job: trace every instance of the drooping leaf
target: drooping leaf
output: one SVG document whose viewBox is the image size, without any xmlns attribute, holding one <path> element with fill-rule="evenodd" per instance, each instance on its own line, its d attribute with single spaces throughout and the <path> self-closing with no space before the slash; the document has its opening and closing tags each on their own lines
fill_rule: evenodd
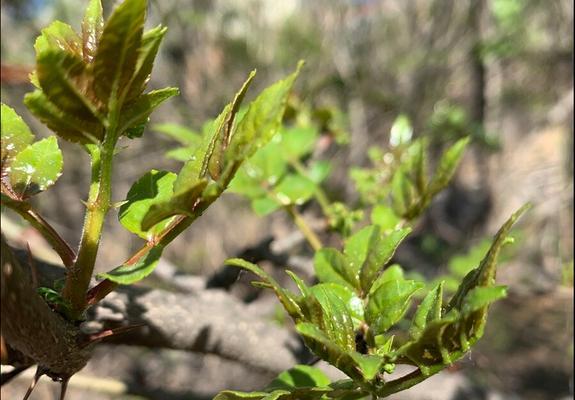
<svg viewBox="0 0 575 400">
<path fill-rule="evenodd" d="M 152 205 L 161 202 L 169 200 L 172 196 L 173 184 L 176 178 L 176 174 L 164 171 L 151 170 L 135 182 L 132 186 L 127 195 L 126 202 L 119 208 L 119 219 L 122 225 L 128 230 L 136 234 L 144 239 L 149 239 L 150 235 L 157 234 L 167 227 L 172 219 L 167 219 L 156 225 L 146 232 L 141 229 L 141 223 Z"/>
<path fill-rule="evenodd" d="M 84 61 L 88 63 L 93 61 L 104 26 L 102 5 L 100 0 L 90 0 L 88 7 L 86 9 L 82 23 L 82 52 Z"/>
<path fill-rule="evenodd" d="M 411 232 L 411 228 L 404 228 L 393 231 L 388 235 L 383 233 L 377 224 L 373 229 L 369 238 L 367 254 L 359 275 L 361 288 L 364 293 L 369 293 L 371 286 L 384 267 L 390 260 L 399 245 L 407 235 Z"/>
<path fill-rule="evenodd" d="M 422 283 L 409 280 L 392 280 L 383 283 L 376 291 L 370 294 L 365 311 L 365 315 L 366 321 L 375 335 L 383 334 L 392 326 L 396 323 L 399 322 L 407 310 L 409 306 L 411 298 L 416 291 L 423 287 Z"/>
<path fill-rule="evenodd" d="M 97 278 L 106 279 L 119 284 L 128 285 L 138 282 L 151 274 L 156 267 L 163 251 L 163 247 L 159 246 L 155 246 L 150 249 L 147 254 L 134 264 L 124 264 L 106 273 L 99 274 Z"/>
<path fill-rule="evenodd" d="M 9 180 L 13 191 L 17 194 L 19 198 L 27 198 L 47 189 L 52 186 L 61 174 L 63 161 L 61 153 L 57 143 L 56 137 L 52 136 L 51 137 L 41 140 L 30 145 L 16 155 L 13 159 L 8 172 Z"/>
<path fill-rule="evenodd" d="M 276 280 L 255 264 L 250 263 L 244 260 L 235 258 L 226 260 L 225 264 L 231 266 L 239 267 L 247 270 L 253 273 L 259 277 L 273 289 L 276 295 L 290 316 L 296 320 L 301 318 L 302 316 L 300 308 L 295 299 L 294 295 L 290 292 L 284 289 L 278 284 Z"/>
<path fill-rule="evenodd" d="M 122 110 L 119 126 L 119 131 L 123 132 L 130 128 L 144 124 L 146 124 L 151 113 L 161 104 L 168 99 L 179 94 L 179 90 L 176 88 L 169 87 L 164 89 L 155 90 L 140 96 L 130 103 L 126 104 Z"/>
<path fill-rule="evenodd" d="M 74 115 L 67 114 L 51 103 L 42 91 L 38 90 L 25 95 L 24 102 L 28 109 L 41 121 L 60 137 L 68 141 L 84 143 L 97 143 L 103 139 L 104 131 L 103 126 L 99 123 L 92 123 L 85 121 L 78 120 Z"/>
<path fill-rule="evenodd" d="M 1 106 L 1 141 L 2 163 L 2 169 L 9 165 L 14 157 L 16 155 L 27 147 L 33 141 L 34 137 L 28 126 L 17 113 L 13 109 L 3 103 Z"/>
<path fill-rule="evenodd" d="M 41 53 L 37 56 L 37 74 L 39 83 L 48 100 L 63 111 L 64 113 L 73 115 L 90 123 L 97 123 L 101 118 L 95 104 L 85 95 L 84 88 L 87 78 L 85 65 L 80 57 L 61 50 L 48 50 Z"/>
<path fill-rule="evenodd" d="M 94 86 L 95 91 L 102 103 L 107 104 L 111 98 L 120 98 L 129 88 L 129 83 L 133 77 L 138 60 L 138 53 L 141 43 L 147 4 L 147 0 L 126 0 L 116 8 L 104 26 L 100 41 L 93 62 Z"/>
</svg>

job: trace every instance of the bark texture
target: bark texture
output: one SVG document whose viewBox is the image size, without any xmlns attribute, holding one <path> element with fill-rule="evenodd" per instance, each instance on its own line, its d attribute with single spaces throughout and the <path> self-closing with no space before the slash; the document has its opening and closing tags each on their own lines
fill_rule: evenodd
<svg viewBox="0 0 575 400">
<path fill-rule="evenodd" d="M 1 306 L 0 319 L 2 336 L 10 347 L 20 352 L 34 361 L 48 375 L 54 378 L 66 378 L 72 375 L 84 367 L 90 357 L 90 347 L 82 344 L 83 335 L 79 328 L 68 322 L 51 310 L 47 304 L 37 293 L 31 282 L 30 276 L 24 269 L 2 236 L 1 243 Z"/>
</svg>

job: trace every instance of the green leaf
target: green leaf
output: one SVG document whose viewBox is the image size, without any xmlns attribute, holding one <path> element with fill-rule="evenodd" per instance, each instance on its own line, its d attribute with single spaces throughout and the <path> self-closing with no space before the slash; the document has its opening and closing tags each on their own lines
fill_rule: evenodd
<svg viewBox="0 0 575 400">
<path fill-rule="evenodd" d="M 2 103 L 0 116 L 1 126 L 1 142 L 2 164 L 2 169 L 9 165 L 14 157 L 28 146 L 33 141 L 34 137 L 29 128 L 19 115 L 13 109 Z"/>
<path fill-rule="evenodd" d="M 395 120 L 392 126 L 390 133 L 390 144 L 393 148 L 407 143 L 411 140 L 413 133 L 413 129 L 409 119 L 406 115 L 400 114 Z"/>
<path fill-rule="evenodd" d="M 400 216 L 409 219 L 411 219 L 418 215 L 414 213 L 412 208 L 417 197 L 416 187 L 402 167 L 401 167 L 396 170 L 393 176 L 391 183 L 391 192 L 392 206 L 395 213 Z"/>
<path fill-rule="evenodd" d="M 301 205 L 311 198 L 314 194 L 317 186 L 309 179 L 300 175 L 288 174 L 282 180 L 274 189 L 274 192 L 278 200 L 283 205 Z"/>
<path fill-rule="evenodd" d="M 98 278 L 103 279 L 107 279 L 113 282 L 124 285 L 129 285 L 139 281 L 151 274 L 156 267 L 163 251 L 163 247 L 157 246 L 150 249 L 147 254 L 134 264 L 124 264 L 106 273 L 99 274 Z"/>
<path fill-rule="evenodd" d="M 138 50 L 138 60 L 133 77 L 126 95 L 126 102 L 140 95 L 144 90 L 150 78 L 154 62 L 161 42 L 167 31 L 166 27 L 159 26 L 144 33 L 143 34 L 140 48 Z"/>
<path fill-rule="evenodd" d="M 353 275 L 359 277 L 360 270 L 366 258 L 368 250 L 369 240 L 375 228 L 374 226 L 367 226 L 346 239 L 344 246 L 344 253 L 349 261 L 348 267 Z"/>
<path fill-rule="evenodd" d="M 454 308 L 461 310 L 465 296 L 474 288 L 480 286 L 486 287 L 494 284 L 495 280 L 497 259 L 504 244 L 507 243 L 507 236 L 510 230 L 520 216 L 528 210 L 532 205 L 526 204 L 513 214 L 500 229 L 497 233 L 490 248 L 478 267 L 467 274 L 460 285 L 457 291 L 453 296 L 448 304 L 446 312 Z"/>
<path fill-rule="evenodd" d="M 289 160 L 298 160 L 302 157 L 310 154 L 313 150 L 318 137 L 318 133 L 316 128 L 312 126 L 308 126 L 304 127 L 300 126 L 296 126 L 291 128 L 284 128 L 281 132 L 281 138 L 282 152 L 281 156 Z"/>
<path fill-rule="evenodd" d="M 365 312 L 366 321 L 375 335 L 383 334 L 403 317 L 409 306 L 411 298 L 415 292 L 424 286 L 422 283 L 409 280 L 394 280 L 385 282 L 374 292 L 369 297 Z"/>
<path fill-rule="evenodd" d="M 434 320 L 439 320 L 441 316 L 443 296 L 443 282 L 440 282 L 435 288 L 429 291 L 421 303 L 418 307 L 409 330 L 410 336 L 417 339 L 423 332 L 428 323 Z"/>
<path fill-rule="evenodd" d="M 56 137 L 53 136 L 34 143 L 27 147 L 15 156 L 9 168 L 8 175 L 12 190 L 21 198 L 27 198 L 47 189 L 52 186 L 61 174 L 63 161 L 61 152 L 58 146 Z"/>
<path fill-rule="evenodd" d="M 94 85 L 95 92 L 103 103 L 107 105 L 111 98 L 118 99 L 129 89 L 129 84 L 134 75 L 138 59 L 138 53 L 141 43 L 147 4 L 147 0 L 126 0 L 113 11 L 104 27 L 93 63 Z"/>
<path fill-rule="evenodd" d="M 231 391 L 227 390 L 223 391 L 216 395 L 213 400 L 260 400 L 266 397 L 269 394 L 265 392 L 249 392 Z"/>
<path fill-rule="evenodd" d="M 238 123 L 237 128 L 231 139 L 228 152 L 226 152 L 226 158 L 230 161 L 242 161 L 254 154 L 257 149 L 265 145 L 275 134 L 281 125 L 282 118 L 287 104 L 287 99 L 296 78 L 303 64 L 300 62 L 295 72 L 284 79 L 279 81 L 262 91 L 258 97 L 250 103 L 248 110 L 242 119 Z"/>
<path fill-rule="evenodd" d="M 353 379 L 363 381 L 363 376 L 359 369 L 356 362 L 350 354 L 340 347 L 333 341 L 317 326 L 311 323 L 305 322 L 295 324 L 299 334 L 303 336 L 306 344 L 316 355 L 337 367 Z"/>
<path fill-rule="evenodd" d="M 355 290 L 359 288 L 359 277 L 356 270 L 352 269 L 349 264 L 350 264 L 348 258 L 334 248 L 323 248 L 315 253 L 314 260 L 314 266 L 316 275 L 321 282 L 331 282 L 345 286 Z"/>
<path fill-rule="evenodd" d="M 271 213 L 275 211 L 282 206 L 276 201 L 267 197 L 256 198 L 256 199 L 252 200 L 251 205 L 252 209 L 257 215 L 262 217 Z"/>
<path fill-rule="evenodd" d="M 381 369 L 384 360 L 382 357 L 375 355 L 366 355 L 355 352 L 350 354 L 359 367 L 361 371 L 365 381 L 369 381 L 373 380 Z"/>
<path fill-rule="evenodd" d="M 205 135 L 200 146 L 198 146 L 195 153 L 184 165 L 180 171 L 174 187 L 175 191 L 179 192 L 186 189 L 187 187 L 195 185 L 197 181 L 206 178 L 210 161 L 216 151 L 216 146 L 219 142 L 219 152 L 223 151 L 228 145 L 228 137 L 224 140 L 223 136 L 229 134 L 228 129 L 231 129 L 237 110 L 256 72 L 252 71 L 240 89 L 236 94 L 233 101 L 228 104 L 212 124 L 207 128 L 209 133 Z M 221 167 L 221 154 L 216 156 L 217 160 L 212 161 L 212 168 L 217 162 Z M 225 188 L 229 182 L 223 182 L 222 188 Z"/>
<path fill-rule="evenodd" d="M 126 229 L 144 239 L 148 239 L 164 230 L 173 219 L 167 219 L 154 226 L 150 230 L 144 231 L 141 228 L 141 224 L 145 215 L 147 214 L 151 206 L 160 202 L 167 201 L 171 198 L 173 189 L 173 184 L 176 178 L 176 174 L 164 171 L 151 170 L 135 182 L 132 186 L 127 195 L 126 202 L 119 208 L 119 221 Z"/>
<path fill-rule="evenodd" d="M 40 35 L 36 40 L 34 46 L 37 56 L 46 51 L 63 51 L 75 56 L 81 57 L 82 53 L 82 46 L 81 39 L 71 26 L 60 21 L 54 21 L 47 27 L 42 30 Z"/>
<path fill-rule="evenodd" d="M 355 336 L 353 323 L 350 311 L 344 301 L 340 298 L 337 290 L 334 290 L 334 285 L 324 284 L 319 284 L 310 288 L 311 293 L 319 301 L 322 311 L 322 321 L 312 321 L 320 326 L 323 332 L 340 347 L 347 351 L 351 351 L 355 350 Z"/>
<path fill-rule="evenodd" d="M 388 281 L 397 280 L 404 280 L 404 274 L 403 270 L 399 264 L 393 264 L 384 270 L 373 283 L 370 289 L 370 293 L 374 292 L 384 283 Z"/>
<path fill-rule="evenodd" d="M 61 50 L 50 50 L 40 53 L 37 57 L 37 75 L 39 83 L 48 100 L 67 114 L 73 115 L 90 123 L 97 123 L 102 119 L 95 105 L 85 95 L 82 88 L 87 80 L 86 69 L 85 65 L 80 57 Z"/>
<path fill-rule="evenodd" d="M 119 125 L 119 131 L 124 132 L 130 128 L 147 123 L 150 115 L 154 110 L 158 106 L 168 99 L 179 94 L 179 90 L 177 88 L 169 87 L 149 92 L 142 95 L 137 98 L 132 102 L 125 105 L 122 109 L 121 117 Z"/>
<path fill-rule="evenodd" d="M 447 186 L 453 176 L 458 165 L 471 138 L 467 137 L 459 140 L 444 153 L 441 158 L 439 164 L 431 181 L 428 187 L 428 196 L 432 197 L 438 193 Z"/>
<path fill-rule="evenodd" d="M 319 286 L 322 287 L 327 288 L 339 298 L 343 301 L 352 319 L 355 328 L 358 328 L 364 320 L 364 307 L 362 299 L 360 299 L 354 291 L 345 286 L 335 283 L 321 283 L 314 286 L 315 287 Z"/>
<path fill-rule="evenodd" d="M 398 229 L 392 232 L 388 235 L 382 233 L 379 227 L 375 226 L 369 239 L 366 257 L 359 274 L 361 288 L 364 293 L 369 293 L 372 284 L 378 276 L 380 272 L 391 259 L 397 248 L 406 236 L 411 232 L 411 228 Z"/>
<path fill-rule="evenodd" d="M 387 206 L 381 204 L 377 204 L 373 209 L 371 213 L 371 220 L 372 224 L 380 226 L 383 231 L 391 230 L 395 228 L 400 221 L 400 218 L 394 213 L 393 209 Z"/>
<path fill-rule="evenodd" d="M 464 299 L 461 311 L 463 315 L 467 316 L 486 307 L 490 304 L 502 298 L 506 297 L 507 291 L 507 286 L 492 286 L 490 287 L 476 287 L 468 292 Z"/>
<path fill-rule="evenodd" d="M 99 123 L 91 123 L 79 120 L 73 115 L 67 114 L 51 103 L 42 91 L 38 90 L 27 94 L 24 99 L 24 103 L 33 114 L 59 136 L 67 141 L 84 143 L 85 144 L 92 143 L 96 144 L 103 139 L 104 131 L 103 126 Z"/>
<path fill-rule="evenodd" d="M 276 295 L 290 316 L 296 320 L 301 318 L 302 316 L 300 308 L 295 299 L 293 294 L 281 287 L 276 280 L 255 264 L 246 261 L 241 259 L 236 258 L 226 260 L 225 265 L 233 266 L 245 269 L 253 273 L 259 277 L 273 289 Z"/>
<path fill-rule="evenodd" d="M 218 180 L 222 172 L 228 164 L 225 159 L 225 153 L 230 143 L 233 128 L 236 115 L 239 111 L 239 109 L 247 91 L 256 73 L 254 69 L 250 74 L 240 89 L 236 94 L 232 102 L 225 107 L 223 112 L 219 115 L 214 124 L 215 130 L 202 164 L 202 177 L 208 171 L 213 179 Z M 227 186 L 231 178 L 227 178 L 228 182 L 224 182 L 223 186 Z"/>
<path fill-rule="evenodd" d="M 202 142 L 202 137 L 199 133 L 188 128 L 178 124 L 168 123 L 164 123 L 162 124 L 157 124 L 152 127 L 154 130 L 167 136 L 179 142 L 183 145 L 188 146 L 199 146 Z"/>
<path fill-rule="evenodd" d="M 140 228 L 144 231 L 148 231 L 155 225 L 175 215 L 182 215 L 193 216 L 197 206 L 198 202 L 207 186 L 208 181 L 204 179 L 195 182 L 195 185 L 191 186 L 180 192 L 176 193 L 167 201 L 159 202 L 152 204 L 142 220 Z M 175 187 L 177 179 L 173 182 Z"/>
<path fill-rule="evenodd" d="M 90 0 L 89 4 L 85 12 L 82 24 L 82 52 L 84 61 L 89 63 L 93 61 L 104 26 L 102 5 L 100 0 Z"/>
<path fill-rule="evenodd" d="M 267 391 L 271 391 L 279 389 L 289 390 L 296 388 L 310 388 L 328 386 L 331 382 L 329 378 L 320 370 L 314 367 L 303 365 L 297 365 L 292 368 L 283 372 L 269 384 L 266 388 Z"/>
<path fill-rule="evenodd" d="M 319 160 L 311 163 L 309 167 L 307 177 L 314 183 L 318 184 L 325 180 L 329 175 L 331 171 L 331 165 L 329 161 L 325 160 Z"/>
</svg>

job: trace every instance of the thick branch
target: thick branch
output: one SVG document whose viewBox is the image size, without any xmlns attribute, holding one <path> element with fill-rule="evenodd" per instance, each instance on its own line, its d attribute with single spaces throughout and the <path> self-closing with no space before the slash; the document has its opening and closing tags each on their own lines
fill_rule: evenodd
<svg viewBox="0 0 575 400">
<path fill-rule="evenodd" d="M 146 326 L 105 341 L 111 343 L 173 349 L 213 354 L 229 360 L 233 360 L 263 372 L 277 373 L 291 367 L 296 363 L 304 361 L 304 348 L 297 336 L 263 318 L 255 307 L 246 305 L 225 291 L 217 289 L 205 289 L 206 283 L 202 278 L 202 283 L 194 286 L 201 288 L 189 291 L 184 294 L 133 286 L 121 286 L 89 311 L 88 322 L 81 327 L 84 331 L 92 334 L 102 330 L 124 325 L 144 324 Z M 40 282 L 52 282 L 62 276 L 64 269 L 37 261 Z"/>
<path fill-rule="evenodd" d="M 71 376 L 85 365 L 90 356 L 89 348 L 82 348 L 80 343 L 81 333 L 76 327 L 70 324 L 50 309 L 46 302 L 37 294 L 35 288 L 31 285 L 29 276 L 15 257 L 2 236 L 1 243 L 1 306 L 0 319 L 3 337 L 8 345 L 34 360 L 53 377 L 64 377 Z"/>
<path fill-rule="evenodd" d="M 255 314 L 252 309 L 221 290 L 203 290 L 190 294 L 179 294 L 158 290 L 150 290 L 127 287 L 111 294 L 95 308 L 95 317 L 100 320 L 124 318 L 130 324 L 142 323 L 146 326 L 129 334 L 118 336 L 116 343 L 175 349 L 214 354 L 223 358 L 236 361 L 262 371 L 279 372 L 291 367 L 300 360 L 298 356 L 302 349 L 300 342 L 294 335 Z"/>
</svg>

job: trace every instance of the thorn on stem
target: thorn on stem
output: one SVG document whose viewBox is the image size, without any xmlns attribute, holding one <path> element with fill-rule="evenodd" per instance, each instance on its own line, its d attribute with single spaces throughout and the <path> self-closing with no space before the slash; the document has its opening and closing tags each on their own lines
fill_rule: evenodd
<svg viewBox="0 0 575 400">
<path fill-rule="evenodd" d="M 24 400 L 28 400 L 36 385 L 40 378 L 45 372 L 43 368 L 39 366 L 38 366 L 36 370 L 36 372 L 28 389 L 23 399 Z"/>
<path fill-rule="evenodd" d="M 68 378 L 64 378 L 61 383 L 61 389 L 60 396 L 59 400 L 64 400 L 67 391 L 68 383 L 70 379 L 70 377 L 66 377 Z"/>
</svg>

